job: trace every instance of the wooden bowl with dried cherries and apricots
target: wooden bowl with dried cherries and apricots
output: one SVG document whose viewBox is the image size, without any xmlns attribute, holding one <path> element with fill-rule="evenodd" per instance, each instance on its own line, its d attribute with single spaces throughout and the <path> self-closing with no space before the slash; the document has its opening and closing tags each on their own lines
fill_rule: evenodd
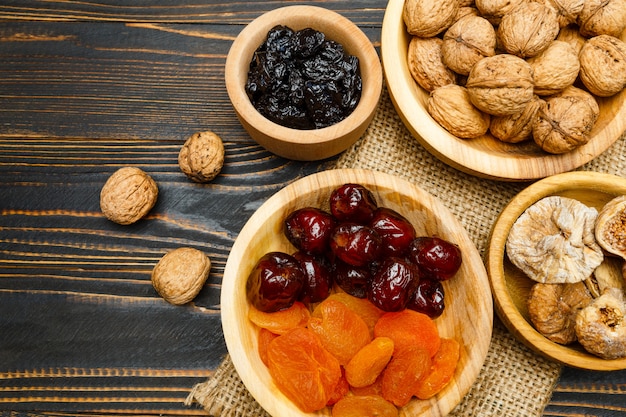
<svg viewBox="0 0 626 417">
<path fill-rule="evenodd" d="M 485 359 L 492 335 L 493 305 L 486 271 L 480 256 L 462 225 L 441 202 L 409 181 L 385 173 L 356 169 L 328 170 L 299 179 L 269 198 L 248 220 L 235 241 L 225 267 L 221 299 L 222 322 L 227 347 L 238 374 L 254 398 L 272 416 L 346 416 L 362 410 L 363 415 L 404 415 L 439 416 L 447 414 L 461 401 L 477 377 Z"/>
</svg>

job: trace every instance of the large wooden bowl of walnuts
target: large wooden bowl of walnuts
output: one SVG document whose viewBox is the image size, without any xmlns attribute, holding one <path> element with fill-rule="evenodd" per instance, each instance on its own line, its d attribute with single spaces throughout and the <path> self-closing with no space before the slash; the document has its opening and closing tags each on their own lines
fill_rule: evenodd
<svg viewBox="0 0 626 417">
<path fill-rule="evenodd" d="M 476 176 L 505 181 L 528 181 L 572 170 L 588 162 L 603 152 L 621 136 L 626 128 L 626 93 L 622 90 L 626 84 L 626 11 L 621 0 L 602 2 L 568 2 L 581 4 L 576 10 L 555 10 L 565 3 L 548 0 L 542 2 L 481 0 L 475 2 L 443 1 L 391 0 L 388 4 L 383 23 L 381 46 L 382 62 L 391 99 L 401 119 L 413 136 L 430 152 L 444 162 L 460 170 Z"/>
</svg>

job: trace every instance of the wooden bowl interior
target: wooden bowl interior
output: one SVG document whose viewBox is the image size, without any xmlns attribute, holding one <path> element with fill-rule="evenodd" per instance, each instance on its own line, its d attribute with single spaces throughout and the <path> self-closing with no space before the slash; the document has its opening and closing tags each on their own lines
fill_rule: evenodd
<svg viewBox="0 0 626 417">
<path fill-rule="evenodd" d="M 506 241 L 510 228 L 520 215 L 530 206 L 544 197 L 556 195 L 576 199 L 589 206 L 599 210 L 610 200 L 616 196 L 626 194 L 626 179 L 611 175 L 591 172 L 571 172 L 550 177 L 533 184 L 516 196 L 503 211 L 494 225 L 487 254 L 487 267 L 497 313 L 507 327 L 515 336 L 532 349 L 554 360 L 573 367 L 595 370 L 607 370 L 626 369 L 626 359 L 606 360 L 588 353 L 577 343 L 567 346 L 560 345 L 549 340 L 536 331 L 530 321 L 526 302 L 530 289 L 534 282 L 510 262 L 505 251 Z"/>
<path fill-rule="evenodd" d="M 382 89 L 382 68 L 378 54 L 367 36 L 350 20 L 333 11 L 315 6 L 288 6 L 265 13 L 246 26 L 234 41 L 227 58 L 225 69 L 225 82 L 230 99 L 242 125 L 257 142 L 278 155 L 297 160 L 313 160 L 322 159 L 336 154 L 346 149 L 360 137 L 370 123 L 378 104 Z M 362 81 L 362 95 L 356 108 L 348 117 L 340 122 L 322 129 L 306 130 L 293 129 L 282 126 L 267 119 L 256 110 L 248 98 L 245 89 L 250 62 L 255 51 L 265 39 L 269 30 L 278 24 L 287 26 L 294 30 L 299 30 L 310 27 L 324 33 L 327 39 L 333 40 L 342 44 L 346 52 L 359 58 Z"/>
<path fill-rule="evenodd" d="M 436 416 L 444 415 L 460 402 L 475 380 L 485 359 L 490 342 L 493 322 L 493 306 L 485 268 L 478 252 L 463 228 L 447 209 L 433 197 L 410 183 L 393 176 L 365 170 L 330 170 L 304 178 L 288 186 L 273 196 L 252 216 L 239 235 L 233 247 L 225 269 L 221 304 L 224 333 L 229 352 L 237 370 L 248 390 L 271 415 L 282 416 L 329 415 L 329 409 L 313 414 L 304 414 L 299 410 L 277 390 L 257 353 L 257 329 L 247 320 L 248 306 L 245 289 L 247 277 L 257 260 L 268 251 L 281 250 L 290 253 L 296 250 L 288 243 L 282 232 L 282 220 L 297 207 L 314 206 L 328 209 L 327 199 L 333 189 L 345 183 L 360 183 L 372 190 L 380 205 L 394 209 L 405 215 L 416 227 L 419 235 L 438 235 L 457 243 L 462 248 L 463 262 L 461 269 L 455 278 L 445 283 L 446 310 L 436 321 L 440 334 L 445 337 L 453 337 L 461 343 L 461 359 L 452 383 L 434 398 L 428 401 L 414 400 L 404 408 L 405 415 Z"/>
<path fill-rule="evenodd" d="M 626 128 L 626 90 L 610 98 L 597 98 L 600 109 L 600 116 L 591 133 L 592 139 L 586 144 L 568 153 L 557 155 L 547 154 L 531 141 L 515 144 L 509 144 L 501 141 L 488 134 L 475 139 L 461 139 L 450 134 L 431 117 L 427 110 L 428 92 L 420 87 L 413 79 L 408 68 L 407 57 L 408 46 L 411 38 L 406 29 L 402 16 L 404 0 L 390 0 L 385 13 L 381 38 L 381 51 L 383 66 L 390 96 L 402 121 L 415 138 L 430 152 L 444 162 L 460 170 L 473 175 L 492 179 L 512 181 L 532 180 L 572 170 L 589 161 L 604 151 L 619 138 Z M 626 30 L 621 38 L 626 41 Z"/>
</svg>

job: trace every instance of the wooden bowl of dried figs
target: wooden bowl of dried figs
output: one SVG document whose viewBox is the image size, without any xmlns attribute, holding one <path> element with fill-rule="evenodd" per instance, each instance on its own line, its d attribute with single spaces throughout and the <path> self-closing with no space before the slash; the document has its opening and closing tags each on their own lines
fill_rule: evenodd
<svg viewBox="0 0 626 417">
<path fill-rule="evenodd" d="M 414 0 L 390 0 L 384 16 L 381 38 L 381 55 L 388 91 L 401 120 L 413 136 L 432 154 L 448 165 L 475 176 L 504 181 L 525 181 L 538 179 L 578 168 L 603 152 L 621 136 L 626 128 L 626 92 L 622 90 L 608 97 L 593 96 L 598 105 L 581 99 L 580 108 L 565 115 L 551 116 L 552 120 L 565 119 L 583 125 L 586 133 L 580 136 L 566 134 L 567 140 L 551 147 L 552 131 L 537 129 L 540 146 L 528 132 L 537 113 L 536 108 L 552 93 L 551 87 L 567 85 L 588 92 L 582 82 L 583 69 L 578 70 L 579 60 L 575 51 L 584 40 L 573 26 L 556 27 L 558 44 L 553 48 L 542 50 L 542 55 L 552 56 L 532 65 L 533 71 L 529 71 L 530 59 L 538 60 L 539 55 L 523 58 L 499 49 L 503 35 L 497 29 L 501 16 L 476 16 L 476 8 L 466 8 L 470 15 L 448 23 L 442 16 L 450 14 L 450 8 L 459 7 L 457 2 L 436 2 L 439 13 L 422 22 L 416 16 L 413 31 L 424 31 L 422 35 L 409 34 L 403 15 L 405 5 L 412 1 L 418 8 L 421 3 Z M 460 31 L 449 38 L 456 38 L 471 27 L 473 39 L 483 40 L 480 49 L 484 60 L 500 61 L 499 54 L 514 57 L 511 69 L 508 73 L 493 68 L 505 69 L 504 62 L 485 63 L 481 71 L 477 62 L 470 67 L 464 54 L 462 59 L 450 52 L 451 59 L 443 59 L 447 31 Z M 535 32 L 551 39 L 555 36 L 555 19 L 548 21 L 549 14 L 537 9 L 548 6 L 532 4 L 523 12 L 541 21 L 541 28 Z M 615 76 L 618 86 L 626 84 L 626 56 L 623 50 L 617 53 L 616 69 L 608 75 L 600 73 L 599 66 L 594 64 L 595 74 L 601 77 Z M 477 110 L 477 102 L 487 105 L 498 103 L 488 110 L 496 113 L 506 110 L 510 115 L 485 117 L 485 109 Z M 524 21 L 519 19 L 506 25 L 513 34 L 519 34 Z M 427 82 L 453 80 L 443 90 Z M 545 86 L 538 80 L 539 73 L 552 77 Z M 549 67 L 555 63 L 571 65 L 563 71 Z M 517 39 L 508 32 L 505 37 L 514 46 Z M 517 106 L 521 98 L 528 105 L 521 111 Z M 615 37 L 623 43 L 626 39 L 626 31 Z M 506 78 L 508 91 L 496 82 Z M 515 107 L 508 101 L 512 94 L 516 96 Z M 481 98 L 479 93 L 486 85 L 487 94 Z M 425 32 L 429 24 L 436 28 L 430 32 Z M 422 80 L 424 84 L 418 83 L 414 76 Z M 470 88 L 474 92 L 467 100 Z M 429 112 L 429 102 L 435 110 Z M 425 69 L 422 66 L 436 62 Z M 511 7 L 520 2 L 510 2 Z M 529 50 L 523 54 L 537 53 Z M 606 48 L 614 48 L 605 42 Z M 416 65 L 418 59 L 424 64 Z"/>
<path fill-rule="evenodd" d="M 298 209 L 314 207 L 330 213 L 330 196 L 334 190 L 346 184 L 362 186 L 370 190 L 378 206 L 394 210 L 406 217 L 415 228 L 418 236 L 438 236 L 458 245 L 462 254 L 461 267 L 453 277 L 443 282 L 445 293 L 445 309 L 433 322 L 442 338 L 454 338 L 460 344 L 460 355 L 451 379 L 435 396 L 421 400 L 413 396 L 399 411 L 399 415 L 440 416 L 448 414 L 468 392 L 478 375 L 486 357 L 491 339 L 493 320 L 493 305 L 486 271 L 480 255 L 464 228 L 440 201 L 414 184 L 398 177 L 375 171 L 355 169 L 339 169 L 320 172 L 295 181 L 272 196 L 255 212 L 241 230 L 232 248 L 225 267 L 221 295 L 221 310 L 225 341 L 234 365 L 244 384 L 255 399 L 271 416 L 328 416 L 332 413 L 329 406 L 310 413 L 304 412 L 281 391 L 259 355 L 260 329 L 248 318 L 253 306 L 246 284 L 259 259 L 270 252 L 280 251 L 289 254 L 297 251 L 283 231 L 286 217 Z M 335 288 L 333 295 L 348 295 Z M 364 302 L 370 302 L 363 298 L 358 299 Z"/>
<path fill-rule="evenodd" d="M 572 367 L 591 370 L 626 370 L 626 305 L 623 300 L 626 289 L 624 259 L 607 251 L 605 241 L 624 241 L 624 227 L 620 219 L 625 216 L 626 211 L 620 202 L 626 193 L 626 179 L 609 174 L 579 171 L 555 175 L 539 180 L 522 191 L 509 202 L 494 225 L 487 250 L 486 261 L 496 312 L 506 326 L 519 340 L 532 349 L 550 359 Z M 621 224 L 621 230 L 617 227 L 606 228 L 602 212 L 605 207 L 613 211 L 612 225 Z M 610 307 L 604 304 L 610 296 Z"/>
</svg>

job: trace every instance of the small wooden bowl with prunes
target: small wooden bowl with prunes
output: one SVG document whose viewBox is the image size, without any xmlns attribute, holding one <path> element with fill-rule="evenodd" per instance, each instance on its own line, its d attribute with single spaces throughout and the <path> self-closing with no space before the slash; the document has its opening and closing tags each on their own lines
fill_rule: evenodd
<svg viewBox="0 0 626 417">
<path fill-rule="evenodd" d="M 376 51 L 368 37 L 351 21 L 337 13 L 320 7 L 299 5 L 279 8 L 263 14 L 244 28 L 232 44 L 225 65 L 225 81 L 230 100 L 243 127 L 257 143 L 276 155 L 289 159 L 307 161 L 320 160 L 334 156 L 347 149 L 362 135 L 373 118 L 382 90 L 382 67 Z"/>
</svg>

